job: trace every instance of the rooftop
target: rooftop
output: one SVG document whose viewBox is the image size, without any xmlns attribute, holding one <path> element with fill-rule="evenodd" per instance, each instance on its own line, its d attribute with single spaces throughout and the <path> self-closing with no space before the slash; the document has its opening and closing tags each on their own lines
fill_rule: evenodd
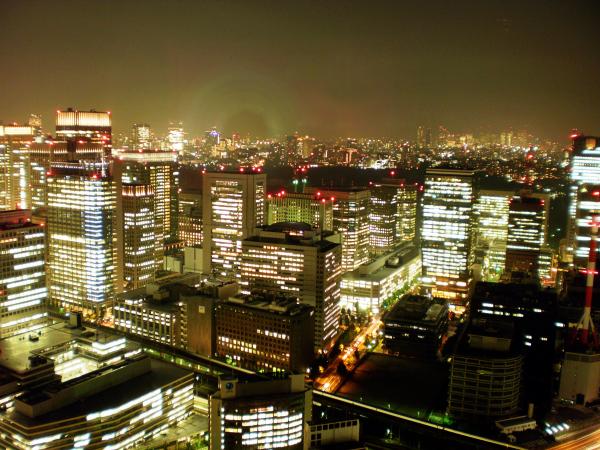
<svg viewBox="0 0 600 450">
<path fill-rule="evenodd" d="M 304 304 L 299 304 L 297 297 L 279 296 L 272 295 L 265 293 L 242 294 L 240 293 L 225 300 L 225 303 L 240 305 L 250 308 L 266 312 L 283 315 L 292 316 L 309 312 L 312 308 Z"/>
<path fill-rule="evenodd" d="M 447 314 L 448 307 L 445 300 L 410 294 L 412 295 L 407 295 L 400 299 L 384 317 L 384 321 L 413 322 L 419 322 L 423 323 L 427 322 L 434 323 Z"/>
<path fill-rule="evenodd" d="M 33 427 L 71 418 L 84 416 L 118 407 L 177 380 L 189 374 L 188 371 L 158 360 L 150 359 L 151 370 L 141 375 L 119 384 L 110 386 L 110 396 L 105 390 L 59 409 L 35 418 L 31 418 L 14 410 L 7 415 L 9 419 L 17 422 L 26 427 Z"/>
</svg>

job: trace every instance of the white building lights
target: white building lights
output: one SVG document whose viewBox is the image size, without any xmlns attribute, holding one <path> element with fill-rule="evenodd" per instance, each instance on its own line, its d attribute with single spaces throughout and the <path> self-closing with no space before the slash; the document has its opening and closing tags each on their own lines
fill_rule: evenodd
<svg viewBox="0 0 600 450">
<path fill-rule="evenodd" d="M 422 246 L 423 281 L 431 287 L 433 296 L 449 299 L 450 308 L 460 312 L 464 311 L 468 288 L 471 281 L 473 213 L 473 202 L 474 198 L 473 181 L 474 172 L 466 170 L 440 169 L 428 169 L 425 180 L 425 188 L 423 202 L 423 219 L 421 236 Z"/>
<path fill-rule="evenodd" d="M 50 289 L 51 301 L 55 306 L 72 310 L 81 310 L 89 314 L 98 314 L 103 306 L 120 290 L 118 281 L 122 276 L 120 269 L 120 262 L 117 257 L 117 215 L 116 185 L 110 177 L 105 177 L 101 173 L 79 166 L 66 168 L 54 168 L 48 180 L 48 242 Z"/>
<path fill-rule="evenodd" d="M 209 172 L 203 175 L 203 218 L 204 268 L 205 272 L 223 278 L 234 278 L 239 277 L 240 258 L 242 250 L 242 240 L 253 234 L 256 227 L 265 223 L 265 200 L 266 176 L 259 168 L 252 170 L 241 170 L 237 172 Z"/>
<path fill-rule="evenodd" d="M 32 330 L 42 325 L 46 317 L 45 306 L 47 295 L 46 280 L 44 271 L 45 261 L 45 236 L 42 225 L 30 223 L 30 211 L 8 211 L 0 213 L 0 337 L 4 338 L 13 334 Z"/>
</svg>

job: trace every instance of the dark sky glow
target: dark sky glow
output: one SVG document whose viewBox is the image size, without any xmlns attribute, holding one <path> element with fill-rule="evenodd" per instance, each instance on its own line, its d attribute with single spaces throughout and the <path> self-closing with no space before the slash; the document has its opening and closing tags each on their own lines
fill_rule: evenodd
<svg viewBox="0 0 600 450">
<path fill-rule="evenodd" d="M 53 110 L 69 106 L 112 110 L 117 131 L 128 130 L 132 122 L 149 122 L 157 131 L 164 131 L 169 120 L 181 120 L 193 136 L 214 125 L 226 132 L 270 136 L 297 131 L 323 137 L 350 136 L 400 136 L 413 138 L 417 124 L 474 132 L 512 127 L 555 138 L 566 138 L 569 129 L 576 126 L 589 133 L 600 133 L 600 1 L 485 0 L 457 1 L 183 1 L 171 0 L 37 1 L 19 0 L 0 3 L 0 120 L 23 121 L 31 111 L 42 113 L 47 130 L 54 126 Z"/>
</svg>

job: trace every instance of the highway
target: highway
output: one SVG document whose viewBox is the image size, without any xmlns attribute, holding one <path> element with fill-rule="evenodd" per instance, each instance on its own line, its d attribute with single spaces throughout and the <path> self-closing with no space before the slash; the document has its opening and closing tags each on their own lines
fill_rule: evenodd
<svg viewBox="0 0 600 450">
<path fill-rule="evenodd" d="M 600 427 L 597 425 L 594 426 L 575 434 L 577 437 L 550 447 L 553 450 L 600 450 Z M 580 433 L 586 433 L 580 436 L 579 435 Z"/>
</svg>

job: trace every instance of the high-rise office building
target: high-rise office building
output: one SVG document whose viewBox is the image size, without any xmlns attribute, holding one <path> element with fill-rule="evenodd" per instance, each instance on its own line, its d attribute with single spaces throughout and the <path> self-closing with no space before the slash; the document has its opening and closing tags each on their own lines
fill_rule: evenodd
<svg viewBox="0 0 600 450">
<path fill-rule="evenodd" d="M 202 244 L 202 194 L 200 190 L 182 190 L 179 194 L 179 200 L 178 229 L 179 239 L 187 246 L 200 247 Z"/>
<path fill-rule="evenodd" d="M 233 449 L 256 449 L 279 448 L 291 450 L 303 450 L 303 436 L 305 423 L 310 422 L 312 415 L 312 391 L 304 385 L 304 375 L 300 374 L 281 379 L 243 383 L 232 377 L 220 377 L 219 382 L 219 390 L 209 398 L 210 436 L 210 450 Z"/>
<path fill-rule="evenodd" d="M 151 186 L 154 193 L 154 209 L 156 257 L 156 270 L 163 269 L 163 257 L 165 243 L 177 239 L 178 215 L 179 169 L 176 161 L 177 155 L 172 152 L 150 151 L 129 151 L 119 153 L 119 157 L 115 160 L 115 164 L 121 166 L 122 183 L 138 183 Z"/>
<path fill-rule="evenodd" d="M 388 252 L 399 244 L 413 241 L 416 235 L 417 195 L 417 186 L 409 183 L 402 179 L 384 178 L 381 182 L 374 185 L 371 189 L 370 214 L 369 212 L 370 224 L 369 232 L 371 252 L 377 255 Z"/>
<path fill-rule="evenodd" d="M 78 143 L 81 144 L 85 142 L 101 145 L 105 157 L 110 157 L 112 148 L 112 136 L 111 113 L 109 112 L 91 110 L 89 111 L 80 111 L 70 108 L 66 110 L 58 110 L 56 113 L 56 136 L 58 140 L 66 141 L 69 146 L 74 146 Z"/>
<path fill-rule="evenodd" d="M 304 222 L 323 231 L 333 229 L 333 201 L 329 198 L 323 196 L 310 193 L 289 193 L 285 191 L 280 191 L 267 196 L 267 210 L 268 224 L 283 222 Z"/>
<path fill-rule="evenodd" d="M 587 267 L 593 220 L 600 221 L 600 185 L 596 184 L 583 184 L 579 186 L 576 201 L 576 207 L 574 229 L 575 240 L 574 241 L 574 263 L 576 267 Z"/>
<path fill-rule="evenodd" d="M 41 327 L 47 317 L 46 306 L 47 293 L 45 267 L 45 233 L 43 225 L 31 223 L 31 212 L 26 210 L 0 212 L 0 339 L 18 333 L 32 331 Z"/>
<path fill-rule="evenodd" d="M 475 203 L 474 210 L 477 226 L 476 225 L 477 247 L 484 250 L 486 255 L 486 262 L 484 269 L 484 275 L 487 280 L 492 281 L 497 281 L 503 272 L 505 267 L 506 248 L 508 235 L 509 210 L 510 200 L 515 193 L 511 191 L 481 190 Z"/>
<path fill-rule="evenodd" d="M 333 210 L 333 231 L 340 234 L 342 249 L 342 268 L 344 272 L 353 270 L 368 261 L 369 239 L 369 222 L 370 190 L 361 188 L 335 188 L 337 189 L 308 187 L 305 192 L 330 199 L 334 203 Z"/>
<path fill-rule="evenodd" d="M 425 127 L 421 125 L 417 127 L 417 136 L 416 134 L 417 139 L 416 140 L 417 146 L 421 148 L 425 147 Z"/>
<path fill-rule="evenodd" d="M 396 186 L 398 191 L 397 196 L 397 205 L 398 209 L 396 225 L 396 240 L 400 242 L 414 242 L 416 237 L 417 209 L 417 185 L 400 182 L 399 185 L 396 181 Z M 390 183 L 384 179 L 382 183 Z"/>
<path fill-rule="evenodd" d="M 545 237 L 547 220 L 546 215 L 546 200 L 525 193 L 518 196 L 513 197 L 510 202 L 506 258 L 505 265 L 505 271 L 509 272 L 514 271 L 538 274 L 541 250 L 545 242 Z"/>
<path fill-rule="evenodd" d="M 266 219 L 265 203 L 266 177 L 260 168 L 250 169 L 241 168 L 236 172 L 206 172 L 203 177 L 203 235 L 204 257 L 203 268 L 205 273 L 214 275 L 221 278 L 235 278 L 240 276 L 240 262 L 243 239 L 253 235 L 256 227 L 264 224 Z"/>
<path fill-rule="evenodd" d="M 156 270 L 156 246 L 155 239 L 154 192 L 152 186 L 147 184 L 122 184 L 123 235 L 123 272 L 126 289 L 136 289 L 153 280 Z"/>
<path fill-rule="evenodd" d="M 49 293 L 51 302 L 54 307 L 69 310 L 81 311 L 90 317 L 100 319 L 106 306 L 113 300 L 115 293 L 122 291 L 122 230 L 120 196 L 116 194 L 120 188 L 119 176 L 108 175 L 103 165 L 66 164 L 51 167 L 51 173 L 48 178 L 48 210 L 47 225 Z"/>
<path fill-rule="evenodd" d="M 152 137 L 153 139 L 152 132 L 150 125 L 143 123 L 136 123 L 132 125 L 131 148 L 134 150 L 142 149 L 143 150 L 151 150 L 153 146 Z"/>
<path fill-rule="evenodd" d="M 588 184 L 592 185 L 597 184 L 600 177 L 600 137 L 586 136 L 574 134 L 570 156 L 570 180 L 569 203 L 569 218 L 567 234 L 567 248 L 569 255 L 573 255 L 577 240 L 576 233 L 576 217 L 578 190 L 582 184 Z"/>
<path fill-rule="evenodd" d="M 466 306 L 467 296 L 471 282 L 474 186 L 474 172 L 470 170 L 444 169 L 428 169 L 426 173 L 423 203 L 423 219 L 421 237 L 423 276 L 423 283 L 431 288 L 433 296 L 448 299 L 452 311 L 463 312 Z"/>
<path fill-rule="evenodd" d="M 29 148 L 29 158 L 31 166 L 31 204 L 37 215 L 42 214 L 47 205 L 47 183 L 46 179 L 53 163 L 66 162 L 101 162 L 104 157 L 104 148 L 102 144 L 84 141 L 56 141 L 48 139 L 47 141 L 33 143 Z"/>
<path fill-rule="evenodd" d="M 399 220 L 398 211 L 398 190 L 395 186 L 383 185 L 377 184 L 371 188 L 370 199 L 369 222 L 369 241 L 371 254 L 379 255 L 389 252 L 396 245 L 397 221 Z"/>
<path fill-rule="evenodd" d="M 281 293 L 298 297 L 302 303 L 312 306 L 315 311 L 315 350 L 320 351 L 328 351 L 339 329 L 340 301 L 341 251 L 340 245 L 323 239 L 317 230 L 311 228 L 309 224 L 284 222 L 263 227 L 257 234 L 242 240 L 241 273 L 242 291 L 248 293 L 254 290 L 266 291 L 275 294 Z"/>
<path fill-rule="evenodd" d="M 0 208 L 6 210 L 31 208 L 31 166 L 29 156 L 29 149 L 34 140 L 34 136 L 35 130 L 33 126 L 12 124 L 13 125 L 0 126 Z"/>
<path fill-rule="evenodd" d="M 168 139 L 169 149 L 170 150 L 179 154 L 183 153 L 185 142 L 185 133 L 181 122 L 176 123 L 172 121 L 169 125 L 167 139 Z"/>
</svg>

